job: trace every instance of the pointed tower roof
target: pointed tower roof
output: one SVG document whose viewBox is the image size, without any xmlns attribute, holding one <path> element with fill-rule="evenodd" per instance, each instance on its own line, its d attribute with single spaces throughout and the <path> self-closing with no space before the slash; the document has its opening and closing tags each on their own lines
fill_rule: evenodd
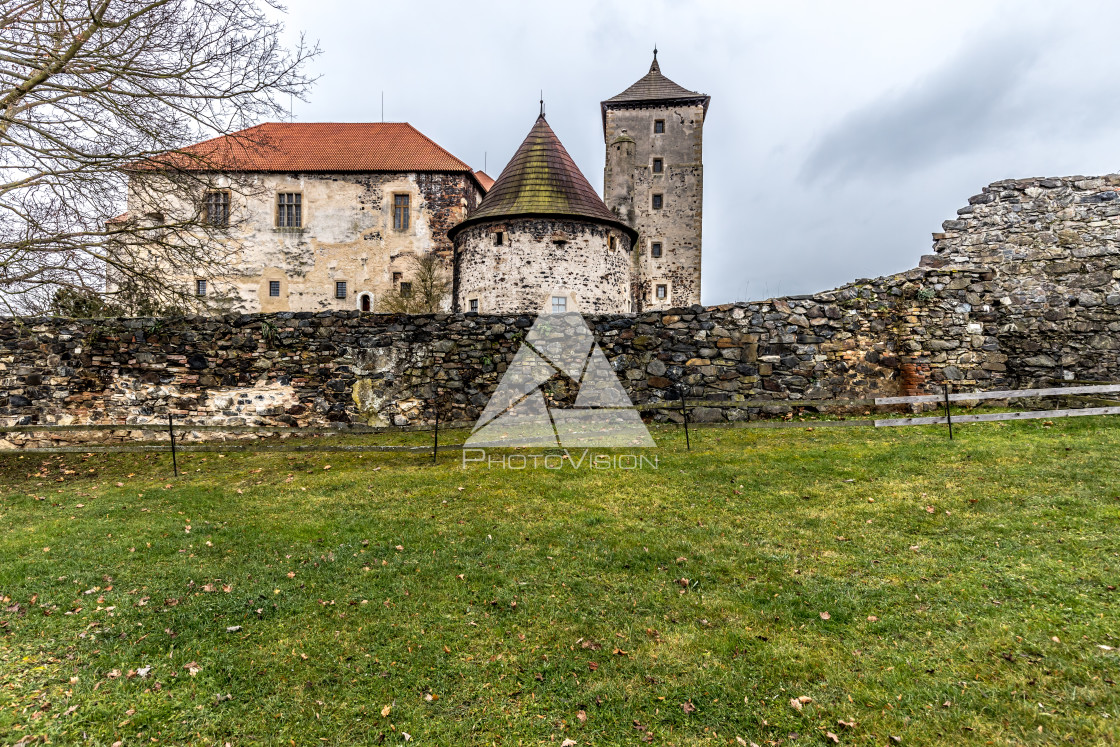
<svg viewBox="0 0 1120 747">
<path fill-rule="evenodd" d="M 653 61 L 647 74 L 621 93 L 601 102 L 605 129 L 606 111 L 611 108 L 626 108 L 665 103 L 680 103 L 691 102 L 702 103 L 706 115 L 710 99 L 708 95 L 686 89 L 664 76 L 661 72 L 655 49 Z"/>
<path fill-rule="evenodd" d="M 636 239 L 636 232 L 620 220 L 606 205 L 586 179 L 541 113 L 528 135 L 475 210 L 447 233 L 451 239 L 467 227 L 481 222 L 515 218 L 540 217 L 569 217 L 593 221 L 621 228 Z"/>
</svg>

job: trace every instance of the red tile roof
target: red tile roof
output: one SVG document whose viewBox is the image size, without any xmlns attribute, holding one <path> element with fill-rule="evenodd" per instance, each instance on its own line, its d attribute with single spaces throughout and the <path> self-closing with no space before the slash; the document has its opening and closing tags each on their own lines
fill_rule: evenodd
<svg viewBox="0 0 1120 747">
<path fill-rule="evenodd" d="M 482 192 L 487 192 L 492 187 L 495 182 L 496 181 L 482 170 L 478 170 L 473 173 L 484 191 Z"/>
<path fill-rule="evenodd" d="M 263 123 L 263 124 L 196 144 L 170 154 L 174 167 L 210 171 L 294 172 L 464 172 L 474 175 L 470 167 L 407 123 Z"/>
</svg>

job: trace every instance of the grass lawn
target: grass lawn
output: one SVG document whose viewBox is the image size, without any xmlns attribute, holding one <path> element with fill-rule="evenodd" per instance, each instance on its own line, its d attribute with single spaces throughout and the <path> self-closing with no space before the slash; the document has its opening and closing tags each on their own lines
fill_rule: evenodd
<svg viewBox="0 0 1120 747">
<path fill-rule="evenodd" d="M 345 745 L 411 743 L 462 745 L 741 745 L 852 744 L 1114 744 L 1120 737 L 1120 480 L 1120 418 L 960 426 L 952 443 L 941 428 L 699 431 L 689 453 L 676 429 L 656 429 L 658 470 L 465 470 L 451 453 L 434 466 L 422 456 L 394 454 L 181 454 L 184 477 L 173 479 L 168 455 L 0 455 L 0 743 Z"/>
</svg>

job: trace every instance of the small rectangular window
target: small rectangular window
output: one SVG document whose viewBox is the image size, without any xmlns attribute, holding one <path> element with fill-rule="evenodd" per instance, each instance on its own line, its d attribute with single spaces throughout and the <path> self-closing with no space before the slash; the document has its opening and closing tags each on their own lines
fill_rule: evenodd
<svg viewBox="0 0 1120 747">
<path fill-rule="evenodd" d="M 664 133 L 665 129 L 665 120 L 655 120 L 654 125 L 654 133 L 659 134 Z"/>
<path fill-rule="evenodd" d="M 552 313 L 566 313 L 567 309 L 567 298 L 562 296 L 553 296 L 551 299 Z"/>
<path fill-rule="evenodd" d="M 280 281 L 274 280 L 269 282 L 269 296 L 274 297 L 280 297 Z"/>
<path fill-rule="evenodd" d="M 335 297 L 338 299 L 345 299 L 347 296 L 347 283 L 344 281 L 336 281 L 336 290 Z"/>
<path fill-rule="evenodd" d="M 654 194 L 652 197 L 652 205 L 653 209 L 657 210 L 662 209 L 663 205 L 663 194 Z"/>
<path fill-rule="evenodd" d="M 410 298 L 412 294 L 412 282 L 400 282 L 400 296 L 404 298 Z"/>
<path fill-rule="evenodd" d="M 494 246 L 502 246 L 504 242 L 504 232 L 500 231 L 494 232 Z"/>
<path fill-rule="evenodd" d="M 224 189 L 206 192 L 205 207 L 205 217 L 207 224 L 217 227 L 228 227 L 229 223 L 230 193 Z"/>
<path fill-rule="evenodd" d="M 201 297 L 207 295 L 207 281 L 203 279 L 196 279 L 196 295 Z"/>
<path fill-rule="evenodd" d="M 662 242 L 652 242 L 651 247 L 651 256 L 654 258 L 660 258 L 662 255 Z"/>
<path fill-rule="evenodd" d="M 282 228 L 298 228 L 302 227 L 302 195 L 299 193 L 278 193 L 277 227 Z"/>
<path fill-rule="evenodd" d="M 659 300 L 663 300 L 667 298 L 667 285 L 661 284 L 656 285 L 656 298 Z"/>
<path fill-rule="evenodd" d="M 609 249 L 613 251 L 616 246 L 616 239 L 614 235 L 610 236 L 608 241 Z"/>
<path fill-rule="evenodd" d="M 394 283 L 400 282 L 403 276 L 401 272 L 392 272 L 392 278 Z"/>
<path fill-rule="evenodd" d="M 477 299 L 469 299 L 469 311 L 477 313 L 479 309 L 479 303 Z"/>
<path fill-rule="evenodd" d="M 393 213 L 393 229 L 399 231 L 404 231 L 409 229 L 409 219 L 410 195 L 406 194 L 394 194 Z"/>
<path fill-rule="evenodd" d="M 652 164 L 652 169 L 653 173 L 663 173 L 663 160 L 660 158 L 654 158 Z"/>
</svg>

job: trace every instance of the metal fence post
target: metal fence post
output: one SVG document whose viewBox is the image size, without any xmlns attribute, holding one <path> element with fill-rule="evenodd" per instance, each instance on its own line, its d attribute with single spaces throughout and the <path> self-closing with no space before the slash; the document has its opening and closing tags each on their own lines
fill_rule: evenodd
<svg viewBox="0 0 1120 747">
<path fill-rule="evenodd" d="M 168 427 L 171 444 L 171 451 L 173 459 L 173 468 L 175 477 L 178 477 L 177 462 L 176 447 L 175 436 L 173 428 L 173 416 L 169 411 L 168 416 Z"/>
<path fill-rule="evenodd" d="M 944 392 L 945 400 L 944 400 L 947 423 L 948 423 L 949 439 L 953 441 L 953 429 L 950 405 L 950 392 L 951 386 L 946 380 L 944 387 Z"/>
</svg>

